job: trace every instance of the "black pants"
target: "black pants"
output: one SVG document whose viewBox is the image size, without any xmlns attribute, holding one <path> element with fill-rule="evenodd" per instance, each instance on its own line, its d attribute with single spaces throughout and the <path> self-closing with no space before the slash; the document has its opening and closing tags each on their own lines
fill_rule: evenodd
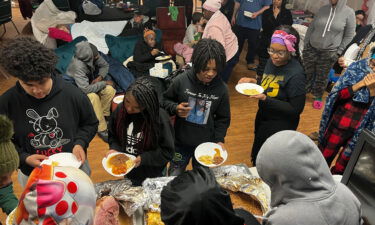
<svg viewBox="0 0 375 225">
<path fill-rule="evenodd" d="M 258 42 L 260 31 L 261 30 L 257 30 L 243 27 L 235 25 L 234 29 L 235 33 L 238 39 L 238 43 L 239 47 L 238 51 L 236 55 L 237 60 L 239 60 L 240 55 L 242 51 L 245 40 L 247 40 L 248 44 L 248 49 L 246 57 L 247 64 L 251 64 L 254 63 L 254 60 L 256 53 Z"/>
<path fill-rule="evenodd" d="M 221 77 L 224 82 L 227 83 L 230 77 L 233 70 L 233 69 L 237 63 L 238 62 L 236 58 L 236 55 L 234 56 L 228 61 L 227 61 L 226 65 L 224 69 L 221 73 Z"/>
<path fill-rule="evenodd" d="M 294 120 L 290 118 L 280 119 L 271 120 L 266 118 L 262 118 L 261 113 L 258 111 L 255 122 L 255 132 L 251 155 L 251 160 L 254 167 L 256 164 L 256 159 L 259 152 L 262 146 L 267 139 L 274 134 L 280 131 L 287 130 L 296 130 L 298 126 L 299 120 L 295 121 Z M 277 150 L 277 148 L 275 145 L 275 150 Z"/>
</svg>

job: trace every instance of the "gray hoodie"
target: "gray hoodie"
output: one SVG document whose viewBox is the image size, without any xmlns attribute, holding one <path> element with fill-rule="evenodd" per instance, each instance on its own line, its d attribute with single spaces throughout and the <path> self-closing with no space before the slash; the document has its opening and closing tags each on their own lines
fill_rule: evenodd
<svg viewBox="0 0 375 225">
<path fill-rule="evenodd" d="M 308 44 L 317 49 L 322 50 L 337 51 L 338 54 L 342 54 L 343 51 L 353 38 L 355 34 L 355 30 L 356 26 L 355 21 L 355 14 L 352 8 L 348 7 L 346 4 L 347 0 L 338 0 L 338 4 L 334 7 L 330 4 L 321 7 L 315 16 L 313 21 L 310 25 L 305 36 L 305 48 L 307 44 Z"/>
<path fill-rule="evenodd" d="M 260 176 L 271 188 L 271 208 L 262 224 L 271 225 L 362 225 L 360 203 L 353 193 L 344 185 L 334 181 L 327 164 L 322 154 L 312 140 L 305 135 L 296 131 L 281 131 L 268 138 L 262 147 L 257 158 L 256 166 Z"/>
<path fill-rule="evenodd" d="M 98 75 L 105 79 L 109 69 L 109 65 L 99 54 L 99 58 L 95 60 L 94 59 L 93 53 L 89 42 L 83 41 L 76 44 L 75 54 L 70 63 L 68 67 L 66 72 L 69 76 L 73 77 L 77 86 L 86 94 L 91 93 L 96 93 L 100 91 L 106 87 L 106 81 L 101 81 L 94 84 L 91 83 L 94 78 L 95 80 L 94 74 L 95 68 L 98 68 Z"/>
</svg>

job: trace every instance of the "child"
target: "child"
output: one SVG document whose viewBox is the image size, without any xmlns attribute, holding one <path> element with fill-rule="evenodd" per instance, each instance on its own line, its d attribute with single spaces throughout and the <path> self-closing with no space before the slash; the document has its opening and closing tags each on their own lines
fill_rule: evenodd
<svg viewBox="0 0 375 225">
<path fill-rule="evenodd" d="M 118 151 L 137 156 L 135 168 L 126 176 L 132 181 L 133 185 L 141 185 L 143 181 L 147 178 L 157 177 L 162 176 L 162 172 L 166 167 L 167 163 L 172 159 L 174 152 L 174 141 L 172 129 L 168 114 L 164 110 L 159 107 L 159 102 L 157 94 L 150 80 L 145 77 L 136 80 L 127 90 L 124 100 L 113 113 L 109 125 L 109 143 L 110 149 L 109 153 Z"/>
<path fill-rule="evenodd" d="M 176 78 L 164 94 L 164 107 L 171 115 L 177 115 L 175 125 L 176 134 L 175 154 L 170 167 L 170 175 L 179 175 L 184 171 L 190 160 L 193 157 L 195 148 L 200 144 L 206 142 L 214 142 L 223 145 L 224 139 L 228 127 L 230 123 L 230 109 L 228 91 L 226 86 L 218 75 L 224 68 L 226 64 L 226 59 L 224 47 L 218 41 L 211 39 L 202 39 L 196 44 L 192 58 L 193 68 L 184 72 Z M 197 161 L 193 158 L 193 167 L 199 166 Z M 203 109 L 203 115 L 197 114 L 198 109 Z M 196 116 L 188 116 L 192 113 L 196 113 Z M 203 118 L 198 120 L 197 116 Z"/>
<path fill-rule="evenodd" d="M 197 43 L 199 40 L 201 36 L 202 31 L 202 26 L 205 22 L 204 17 L 203 19 L 203 14 L 199 12 L 195 12 L 192 16 L 192 22 L 188 27 L 186 31 L 185 36 L 183 40 L 183 44 L 186 44 L 191 46 Z"/>
<path fill-rule="evenodd" d="M 19 157 L 14 145 L 11 141 L 11 137 L 13 136 L 13 127 L 12 122 L 3 115 L 0 115 L 0 207 L 7 215 L 14 210 L 13 209 L 17 207 L 18 201 L 16 197 L 13 192 L 13 187 L 11 177 L 12 173 L 18 168 L 19 164 Z"/>
</svg>

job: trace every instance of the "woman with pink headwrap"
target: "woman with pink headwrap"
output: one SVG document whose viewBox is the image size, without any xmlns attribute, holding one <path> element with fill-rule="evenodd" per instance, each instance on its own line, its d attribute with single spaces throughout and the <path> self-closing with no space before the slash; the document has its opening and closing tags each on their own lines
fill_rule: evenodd
<svg viewBox="0 0 375 225">
<path fill-rule="evenodd" d="M 264 89 L 264 93 L 252 96 L 251 97 L 259 100 L 258 106 L 259 106 L 255 121 L 255 136 L 251 154 L 253 165 L 255 165 L 256 158 L 260 148 L 267 138 L 276 133 L 283 130 L 296 130 L 299 123 L 300 115 L 304 109 L 306 94 L 305 88 L 306 84 L 305 74 L 300 62 L 299 47 L 299 36 L 297 31 L 290 26 L 281 26 L 272 34 L 271 43 L 268 52 L 270 56 L 265 68 L 262 80 L 260 84 Z M 239 83 L 256 83 L 255 78 L 240 78 Z"/>
</svg>

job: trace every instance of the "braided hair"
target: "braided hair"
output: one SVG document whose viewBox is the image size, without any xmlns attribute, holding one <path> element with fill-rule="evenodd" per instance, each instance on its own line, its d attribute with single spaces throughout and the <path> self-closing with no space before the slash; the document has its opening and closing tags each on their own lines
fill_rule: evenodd
<svg viewBox="0 0 375 225">
<path fill-rule="evenodd" d="M 141 113 L 143 118 L 143 123 L 141 127 L 143 141 L 137 145 L 140 154 L 143 150 L 152 148 L 156 147 L 159 135 L 159 101 L 157 93 L 154 87 L 149 79 L 145 77 L 140 77 L 133 82 L 128 88 L 126 92 L 132 95 L 142 109 Z M 117 124 L 117 131 L 119 137 L 122 142 L 122 146 L 127 146 L 127 128 L 130 123 L 129 119 L 129 115 L 125 108 L 125 104 L 123 104 L 123 108 L 121 109 L 119 118 L 120 120 Z"/>
<path fill-rule="evenodd" d="M 226 65 L 226 57 L 225 50 L 222 44 L 219 42 L 213 39 L 202 39 L 195 45 L 192 57 L 192 62 L 195 72 L 197 73 L 201 72 L 206 69 L 207 65 L 207 63 L 211 60 L 215 60 L 216 64 L 216 68 L 218 75 L 222 71 L 223 71 Z"/>
</svg>

